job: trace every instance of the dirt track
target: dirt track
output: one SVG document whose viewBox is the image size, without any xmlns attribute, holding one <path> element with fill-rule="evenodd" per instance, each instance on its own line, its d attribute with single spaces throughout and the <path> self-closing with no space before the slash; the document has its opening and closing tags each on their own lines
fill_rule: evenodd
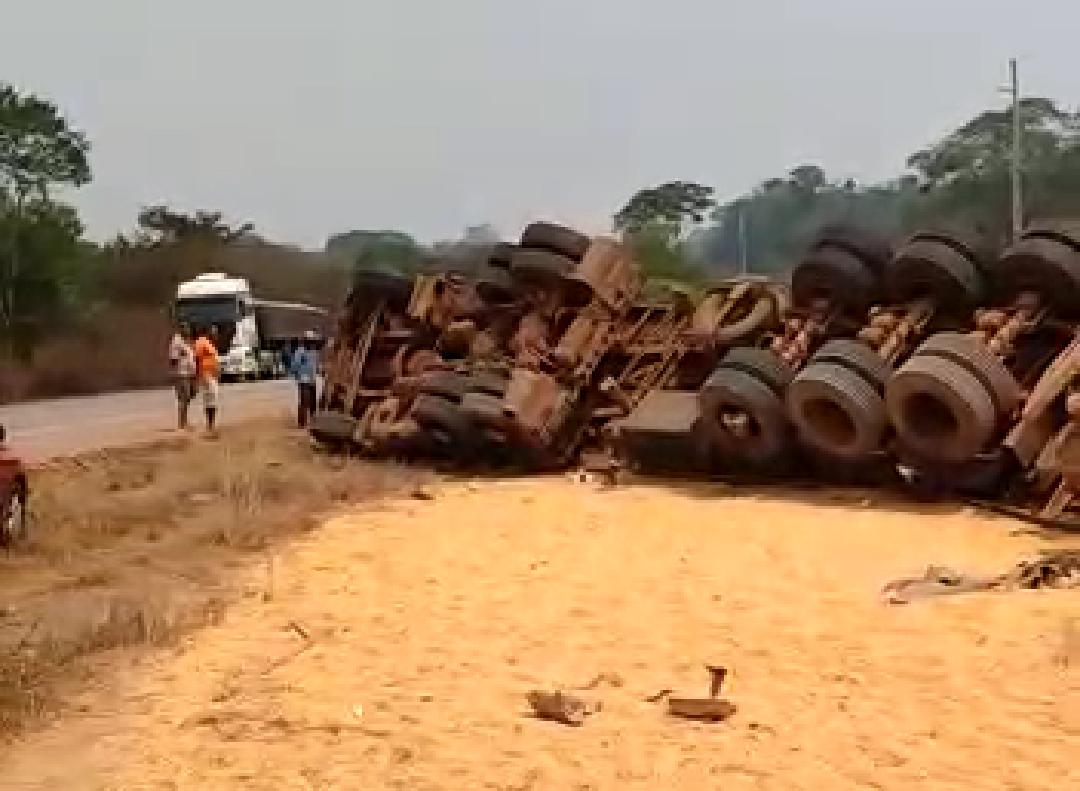
<svg viewBox="0 0 1080 791">
<path fill-rule="evenodd" d="M 247 595 L 220 623 L 193 636 L 177 651 L 120 653 L 105 662 L 111 683 L 72 702 L 73 712 L 12 750 L 4 761 L 4 788 L 243 789 L 510 789 L 707 788 L 1064 789 L 1080 784 L 1075 748 L 1080 735 L 1080 591 L 979 594 L 888 608 L 875 597 L 882 583 L 940 561 L 974 571 L 998 571 L 1046 542 L 1010 533 L 1017 525 L 959 509 L 933 513 L 871 507 L 861 500 L 800 495 L 790 500 L 717 488 L 627 487 L 605 492 L 560 478 L 503 483 L 445 484 L 431 501 L 405 497 L 373 512 L 336 518 L 278 555 L 275 563 L 255 562 L 243 573 Z M 730 666 L 729 696 L 740 710 L 726 725 L 706 726 L 671 720 L 645 698 L 666 687 L 703 694 L 706 661 Z M 603 711 L 577 730 L 526 717 L 523 695 L 530 689 L 583 685 L 602 674 Z"/>
</svg>

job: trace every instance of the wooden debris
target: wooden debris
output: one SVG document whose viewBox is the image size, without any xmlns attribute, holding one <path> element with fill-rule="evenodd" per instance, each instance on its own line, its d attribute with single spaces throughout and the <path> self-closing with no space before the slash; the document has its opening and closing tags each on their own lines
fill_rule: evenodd
<svg viewBox="0 0 1080 791">
<path fill-rule="evenodd" d="M 1045 553 L 1036 559 L 1019 562 L 1010 572 L 992 576 L 977 576 L 969 575 L 941 566 L 928 566 L 922 576 L 895 580 L 885 585 L 882 590 L 883 599 L 889 604 L 905 604 L 916 599 L 951 594 L 982 591 L 1051 588 L 1071 588 L 1080 586 L 1080 550 L 1067 549 Z"/>
<path fill-rule="evenodd" d="M 561 691 L 549 692 L 535 690 L 527 693 L 526 698 L 534 714 L 538 718 L 576 727 L 583 725 L 586 717 L 597 712 L 601 709 L 601 704 L 597 701 L 590 702 L 578 697 Z"/>
<path fill-rule="evenodd" d="M 674 716 L 711 722 L 716 722 L 724 720 L 736 713 L 737 707 L 732 703 L 726 700 L 718 698 L 668 698 L 668 713 Z"/>
<path fill-rule="evenodd" d="M 727 667 L 707 665 L 706 669 L 710 676 L 710 693 L 708 698 L 692 698 L 668 697 L 668 715 L 689 719 L 711 722 L 724 721 L 738 711 L 734 703 L 718 697 L 728 674 Z M 660 696 L 655 696 L 658 702 Z"/>
<path fill-rule="evenodd" d="M 671 695 L 675 691 L 669 688 L 665 688 L 645 698 L 645 702 L 652 703 L 658 703 Z"/>
</svg>

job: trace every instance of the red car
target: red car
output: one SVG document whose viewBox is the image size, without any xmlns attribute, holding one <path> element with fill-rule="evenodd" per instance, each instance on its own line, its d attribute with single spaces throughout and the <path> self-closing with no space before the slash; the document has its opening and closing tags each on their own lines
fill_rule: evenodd
<svg viewBox="0 0 1080 791">
<path fill-rule="evenodd" d="M 4 427 L 0 424 L 0 545 L 8 545 L 18 539 L 25 537 L 27 532 L 27 500 L 29 492 L 25 464 L 6 447 L 6 433 Z"/>
</svg>

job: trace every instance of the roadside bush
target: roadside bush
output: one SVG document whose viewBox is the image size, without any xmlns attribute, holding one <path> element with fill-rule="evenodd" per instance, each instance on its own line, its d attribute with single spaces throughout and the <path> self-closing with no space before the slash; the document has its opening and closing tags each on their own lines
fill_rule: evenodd
<svg viewBox="0 0 1080 791">
<path fill-rule="evenodd" d="M 113 308 L 86 320 L 78 331 L 69 331 L 41 342 L 28 363 L 9 359 L 0 360 L 0 404 L 24 399 L 89 394 L 112 390 L 158 386 L 168 382 L 166 351 L 170 323 L 164 308 Z"/>
</svg>

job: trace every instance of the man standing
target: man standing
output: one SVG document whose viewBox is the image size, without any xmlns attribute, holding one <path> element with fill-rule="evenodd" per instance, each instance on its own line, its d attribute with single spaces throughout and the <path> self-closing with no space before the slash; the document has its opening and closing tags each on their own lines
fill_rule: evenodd
<svg viewBox="0 0 1080 791">
<path fill-rule="evenodd" d="M 298 387 L 298 426 L 304 429 L 315 412 L 317 396 L 317 377 L 319 365 L 318 358 L 318 337 L 314 331 L 306 331 L 304 335 L 302 344 L 294 351 L 290 367 L 290 373 L 297 383 Z"/>
<path fill-rule="evenodd" d="M 189 428 L 188 415 L 190 403 L 194 398 L 196 385 L 196 360 L 192 345 L 191 330 L 187 324 L 181 324 L 169 344 L 169 355 L 170 371 L 173 378 L 178 407 L 178 425 L 181 430 Z"/>
<path fill-rule="evenodd" d="M 218 351 L 216 345 L 216 333 L 213 328 L 205 329 L 198 331 L 198 336 L 194 345 L 194 353 L 196 364 L 198 388 L 202 397 L 208 431 L 211 435 L 215 432 L 218 401 L 220 366 Z"/>
</svg>

